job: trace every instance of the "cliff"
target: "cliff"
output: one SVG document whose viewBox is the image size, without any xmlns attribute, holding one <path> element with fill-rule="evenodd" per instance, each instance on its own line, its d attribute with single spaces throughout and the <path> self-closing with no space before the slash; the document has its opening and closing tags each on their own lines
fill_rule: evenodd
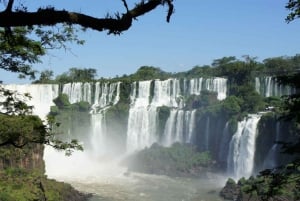
<svg viewBox="0 0 300 201">
<path fill-rule="evenodd" d="M 46 178 L 44 168 L 45 166 L 43 158 L 43 154 L 44 146 L 40 144 L 29 144 L 20 149 L 21 148 L 16 148 L 10 145 L 0 147 L 0 200 L 11 201 L 16 201 L 14 200 L 23 201 L 31 200 L 46 201 L 84 201 L 88 200 L 89 195 L 86 195 L 75 190 L 71 185 Z"/>
</svg>

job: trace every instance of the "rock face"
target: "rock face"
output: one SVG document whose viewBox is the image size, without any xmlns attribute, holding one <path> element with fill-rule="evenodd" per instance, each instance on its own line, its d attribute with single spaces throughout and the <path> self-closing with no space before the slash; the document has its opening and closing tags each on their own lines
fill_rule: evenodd
<svg viewBox="0 0 300 201">
<path fill-rule="evenodd" d="M 240 186 L 233 180 L 232 179 L 228 179 L 228 181 L 227 181 L 225 186 L 220 192 L 220 196 L 227 200 L 238 200 L 236 199 L 240 196 L 241 192 Z"/>
<path fill-rule="evenodd" d="M 28 145 L 27 145 L 23 148 L 16 148 L 10 145 L 4 146 L 0 148 L 0 170 L 3 170 L 9 168 L 20 168 L 28 170 L 39 170 L 39 172 L 44 173 L 44 167 L 43 154 L 44 146 L 40 144 L 30 144 Z"/>
<path fill-rule="evenodd" d="M 8 145 L 0 147 L 0 200 L 35 200 L 44 201 L 42 200 L 53 201 L 59 200 L 62 201 L 86 201 L 92 196 L 79 192 L 70 185 L 50 179 L 45 176 L 45 164 L 43 159 L 44 145 L 40 144 L 29 144 L 21 148 L 16 148 L 11 145 Z M 17 189 L 13 187 L 17 185 L 21 187 Z M 24 199 L 19 196 L 25 195 Z"/>
</svg>

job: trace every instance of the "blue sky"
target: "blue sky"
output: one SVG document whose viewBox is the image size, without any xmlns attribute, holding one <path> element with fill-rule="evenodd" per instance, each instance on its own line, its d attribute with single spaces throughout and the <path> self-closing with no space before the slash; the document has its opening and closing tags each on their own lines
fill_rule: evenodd
<svg viewBox="0 0 300 201">
<path fill-rule="evenodd" d="M 70 67 L 87 68 L 96 68 L 99 77 L 111 77 L 134 73 L 141 66 L 146 65 L 158 67 L 169 72 L 185 71 L 196 65 L 211 64 L 213 60 L 226 56 L 235 56 L 239 58 L 243 55 L 257 56 L 259 61 L 269 57 L 288 55 L 292 56 L 300 52 L 300 20 L 287 24 L 285 18 L 288 12 L 285 8 L 286 0 L 231 0 L 227 1 L 221 0 L 214 1 L 210 0 L 174 0 L 175 12 L 169 24 L 165 21 L 167 7 L 161 7 L 150 13 L 139 18 L 133 25 L 130 30 L 118 36 L 108 35 L 104 32 L 90 31 L 80 34 L 80 38 L 86 40 L 85 46 L 70 45 L 72 53 L 64 50 L 52 51 L 42 59 L 44 63 L 33 66 L 38 70 L 51 69 L 57 74 L 67 71 Z M 37 1 L 22 1 L 29 5 L 29 9 L 44 5 L 51 5 L 73 11 L 87 13 L 102 18 L 107 12 L 124 11 L 120 0 L 41 0 Z M 30 82 L 27 80 L 18 80 L 15 74 L 0 71 L 1 75 L 0 79 L 7 83 L 19 83 Z M 133 7 L 134 0 L 128 0 L 129 6 Z"/>
</svg>

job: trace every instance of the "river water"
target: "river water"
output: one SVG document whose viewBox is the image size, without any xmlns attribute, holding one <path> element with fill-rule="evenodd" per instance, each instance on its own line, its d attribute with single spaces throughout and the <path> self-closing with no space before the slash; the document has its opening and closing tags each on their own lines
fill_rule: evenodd
<svg viewBox="0 0 300 201">
<path fill-rule="evenodd" d="M 55 151 L 46 147 L 44 157 L 46 165 L 46 173 L 50 179 L 51 178 L 69 183 L 80 191 L 94 194 L 90 201 L 219 201 L 223 200 L 218 195 L 220 190 L 227 180 L 224 177 L 208 173 L 207 178 L 172 178 L 167 176 L 143 174 L 139 173 L 128 173 L 126 168 L 119 165 L 119 160 L 113 160 L 110 158 L 101 158 L 100 162 L 95 162 L 95 160 L 90 160 L 85 153 L 76 153 L 69 157 L 64 156 L 64 154 Z"/>
</svg>

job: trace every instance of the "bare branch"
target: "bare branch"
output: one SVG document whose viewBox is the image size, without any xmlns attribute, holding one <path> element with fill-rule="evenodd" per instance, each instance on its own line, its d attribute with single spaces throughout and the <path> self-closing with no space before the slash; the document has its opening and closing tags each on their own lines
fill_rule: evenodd
<svg viewBox="0 0 300 201">
<path fill-rule="evenodd" d="M 122 0 L 123 3 L 125 8 L 126 8 L 126 11 L 129 12 L 128 4 L 127 4 L 126 0 Z"/>
<path fill-rule="evenodd" d="M 98 31 L 102 31 L 107 30 L 109 34 L 111 33 L 115 34 L 119 34 L 123 31 L 128 30 L 132 24 L 132 20 L 149 12 L 153 10 L 158 6 L 167 3 L 169 7 L 167 18 L 168 23 L 173 12 L 173 7 L 172 0 L 150 0 L 146 3 L 143 1 L 135 6 L 132 10 L 128 10 L 127 12 L 115 18 L 111 17 L 103 18 L 95 18 L 95 17 L 75 12 L 71 12 L 64 10 L 59 11 L 52 8 L 40 9 L 36 12 L 24 12 L 20 11 L 14 12 L 0 12 L 0 27 L 32 26 L 35 25 L 52 26 L 61 23 L 76 24 L 86 28 L 90 28 Z"/>
<path fill-rule="evenodd" d="M 6 8 L 5 12 L 12 12 L 12 8 L 13 6 L 14 0 L 9 0 L 8 4 Z"/>
</svg>

